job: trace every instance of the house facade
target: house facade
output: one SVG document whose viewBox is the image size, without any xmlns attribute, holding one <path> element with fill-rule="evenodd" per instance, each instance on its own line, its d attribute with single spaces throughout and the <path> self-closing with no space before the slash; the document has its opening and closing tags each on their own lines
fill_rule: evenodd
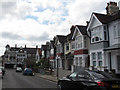
<svg viewBox="0 0 120 90">
<path fill-rule="evenodd" d="M 120 73 L 119 67 L 120 67 L 120 49 L 119 45 L 120 43 L 120 37 L 119 39 L 120 31 L 120 13 L 119 8 L 115 2 L 111 2 L 107 4 L 106 11 L 107 9 L 107 14 L 92 13 L 89 24 L 87 28 L 88 33 L 90 37 L 90 65 L 92 69 L 95 68 L 103 71 L 105 70 L 110 71 L 114 71 L 116 73 Z"/>
<path fill-rule="evenodd" d="M 6 48 L 4 55 L 4 63 L 5 67 L 15 68 L 17 65 L 21 65 L 25 67 L 27 67 L 33 64 L 31 63 L 33 59 L 34 60 L 36 61 L 36 57 L 37 45 L 36 48 L 30 48 L 26 47 L 26 44 L 24 48 L 22 47 L 17 47 L 17 45 L 14 46 L 16 47 L 11 47 L 8 45 L 7 44 L 5 48 Z"/>
<path fill-rule="evenodd" d="M 49 59 L 50 51 L 48 42 L 46 45 L 42 45 L 41 47 L 42 57 L 44 59 Z"/>
<path fill-rule="evenodd" d="M 74 44 L 74 40 L 72 38 L 75 28 L 74 26 L 71 26 L 70 31 L 70 35 L 69 33 L 66 37 L 66 41 L 64 45 L 64 51 L 65 65 L 65 69 L 69 70 L 73 69 L 72 68 L 74 57 L 74 49 L 75 45 Z"/>
<path fill-rule="evenodd" d="M 88 53 L 89 45 L 89 38 L 87 34 L 87 26 L 83 26 L 77 25 L 75 27 L 74 35 L 73 33 L 72 39 L 74 39 L 74 46 L 75 44 L 74 53 L 74 58 L 73 67 L 73 71 L 78 71 L 83 68 L 88 68 L 89 66 L 89 57 Z"/>
<path fill-rule="evenodd" d="M 56 54 L 55 61 L 56 65 L 56 69 L 58 67 L 64 69 L 65 69 L 65 65 L 64 52 L 64 45 L 66 40 L 66 36 L 62 35 L 57 35 L 55 40 Z"/>
<path fill-rule="evenodd" d="M 55 62 L 56 52 L 55 42 L 56 41 L 52 40 L 50 42 L 49 48 L 50 46 L 50 57 L 49 55 L 50 67 L 52 69 L 54 69 L 56 64 Z"/>
</svg>

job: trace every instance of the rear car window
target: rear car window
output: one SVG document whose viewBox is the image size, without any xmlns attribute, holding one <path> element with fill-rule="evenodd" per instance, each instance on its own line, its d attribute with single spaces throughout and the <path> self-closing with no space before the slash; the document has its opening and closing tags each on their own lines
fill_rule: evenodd
<svg viewBox="0 0 120 90">
<path fill-rule="evenodd" d="M 107 78 L 111 79 L 115 79 L 116 78 L 115 75 L 110 74 L 106 72 L 104 72 L 100 71 L 102 72 L 98 72 L 103 75 Z"/>
<path fill-rule="evenodd" d="M 91 72 L 91 75 L 95 77 L 94 78 L 100 79 L 107 78 L 105 76 L 99 73 L 93 72 Z"/>
<path fill-rule="evenodd" d="M 77 78 L 80 79 L 90 79 L 90 77 L 88 73 L 86 72 L 80 72 L 82 73 L 78 73 Z"/>
</svg>

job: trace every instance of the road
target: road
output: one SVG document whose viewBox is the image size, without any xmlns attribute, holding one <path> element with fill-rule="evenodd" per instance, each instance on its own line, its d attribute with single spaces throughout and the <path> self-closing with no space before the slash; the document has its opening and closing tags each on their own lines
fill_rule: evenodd
<svg viewBox="0 0 120 90">
<path fill-rule="evenodd" d="M 33 90 L 36 88 L 44 88 L 53 89 L 57 88 L 57 87 L 56 83 L 45 79 L 43 79 L 37 76 L 25 76 L 21 74 L 23 73 L 18 73 L 14 71 L 16 70 L 12 69 L 7 69 L 6 72 L 6 74 L 3 80 L 2 81 L 2 88 L 33 88 Z"/>
</svg>

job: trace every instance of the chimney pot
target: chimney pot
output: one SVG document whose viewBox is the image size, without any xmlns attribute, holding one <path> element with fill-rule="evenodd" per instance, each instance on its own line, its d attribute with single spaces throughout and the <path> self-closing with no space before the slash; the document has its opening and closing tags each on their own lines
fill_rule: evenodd
<svg viewBox="0 0 120 90">
<path fill-rule="evenodd" d="M 106 11 L 108 15 L 112 15 L 118 11 L 119 11 L 119 7 L 118 7 L 116 2 L 111 2 L 107 3 Z"/>
<path fill-rule="evenodd" d="M 36 45 L 36 48 L 38 48 L 38 45 Z"/>
<path fill-rule="evenodd" d="M 26 49 L 26 44 L 25 47 Z"/>
<path fill-rule="evenodd" d="M 15 44 L 15 48 L 17 48 L 17 44 Z"/>
</svg>

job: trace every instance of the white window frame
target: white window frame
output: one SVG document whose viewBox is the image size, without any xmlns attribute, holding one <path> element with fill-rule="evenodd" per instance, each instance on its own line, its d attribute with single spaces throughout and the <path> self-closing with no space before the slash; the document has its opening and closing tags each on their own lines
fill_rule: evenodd
<svg viewBox="0 0 120 90">
<path fill-rule="evenodd" d="M 72 50 L 75 50 L 75 41 L 73 41 L 72 43 L 71 41 L 71 46 Z"/>
<path fill-rule="evenodd" d="M 101 66 L 103 65 L 102 56 L 102 52 L 97 52 L 97 56 L 98 62 L 98 66 Z M 99 58 L 99 53 L 101 53 L 101 58 Z M 99 61 L 100 62 L 102 62 L 102 65 L 100 65 Z"/>
<path fill-rule="evenodd" d="M 75 44 L 76 49 L 82 49 L 83 47 L 83 37 L 79 35 L 80 36 L 76 36 L 75 40 L 76 44 L 76 46 Z"/>
<path fill-rule="evenodd" d="M 99 42 L 104 40 L 103 35 L 103 31 L 101 30 L 103 30 L 102 26 L 100 26 L 93 28 L 91 31 L 91 43 Z M 99 38 L 98 39 L 98 40 L 95 39 Z M 95 41 L 92 41 L 93 40 Z"/>
<path fill-rule="evenodd" d="M 92 60 L 96 60 L 96 53 L 94 51 L 92 54 Z M 93 55 L 93 53 L 95 55 L 95 59 Z"/>
</svg>

